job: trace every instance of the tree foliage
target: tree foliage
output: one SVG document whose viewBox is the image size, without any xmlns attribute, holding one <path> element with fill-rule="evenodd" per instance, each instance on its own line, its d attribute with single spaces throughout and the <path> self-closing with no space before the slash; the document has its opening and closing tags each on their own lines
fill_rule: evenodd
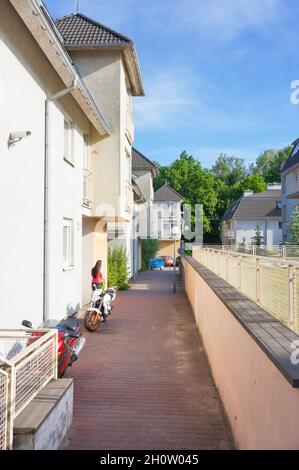
<svg viewBox="0 0 299 470">
<path fill-rule="evenodd" d="M 116 286 L 120 290 L 127 290 L 129 287 L 129 277 L 128 262 L 125 248 L 121 247 L 117 247 L 113 248 L 109 248 L 108 253 L 108 287 Z"/>
<path fill-rule="evenodd" d="M 146 239 L 142 239 L 142 245 L 141 249 L 142 257 L 142 270 L 146 270 L 149 268 L 150 260 L 151 258 L 155 257 L 159 249 L 159 240 L 155 238 L 150 239 L 150 238 Z"/>
<path fill-rule="evenodd" d="M 175 160 L 170 165 L 164 166 L 157 164 L 159 169 L 159 175 L 154 181 L 154 187 L 155 191 L 167 183 L 183 196 L 183 203 L 192 205 L 193 210 L 196 204 L 203 204 L 204 212 L 204 218 L 203 222 L 205 243 L 220 241 L 220 220 L 228 206 L 243 196 L 245 190 L 251 190 L 255 193 L 266 191 L 267 183 L 280 182 L 280 173 L 281 167 L 288 157 L 290 152 L 290 146 L 279 150 L 267 150 L 258 157 L 255 163 L 246 168 L 245 160 L 221 153 L 211 169 L 206 169 L 202 167 L 201 163 L 185 151 Z"/>
<path fill-rule="evenodd" d="M 289 233 L 289 244 L 294 245 L 299 245 L 299 208 L 295 207 L 289 227 L 288 231 Z"/>
</svg>

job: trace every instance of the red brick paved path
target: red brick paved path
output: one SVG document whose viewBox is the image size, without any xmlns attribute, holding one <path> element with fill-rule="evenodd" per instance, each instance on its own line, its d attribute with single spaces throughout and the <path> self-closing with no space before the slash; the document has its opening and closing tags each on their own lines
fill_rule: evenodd
<svg viewBox="0 0 299 470">
<path fill-rule="evenodd" d="M 86 332 L 87 344 L 78 361 L 66 375 L 73 377 L 75 386 L 73 429 L 62 447 L 68 449 L 145 449 L 232 449 L 231 437 L 224 417 L 220 401 L 212 380 L 211 375 L 195 325 L 192 312 L 183 290 L 179 288 L 177 294 L 172 293 L 172 271 L 141 273 L 132 289 L 118 295 L 112 317 L 102 330 L 92 334 Z"/>
</svg>

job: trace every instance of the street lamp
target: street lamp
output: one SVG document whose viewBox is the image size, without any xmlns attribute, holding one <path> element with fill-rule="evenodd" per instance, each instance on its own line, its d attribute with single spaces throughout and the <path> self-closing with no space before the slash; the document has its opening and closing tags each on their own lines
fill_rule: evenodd
<svg viewBox="0 0 299 470">
<path fill-rule="evenodd" d="M 179 236 L 180 231 L 178 227 L 176 226 L 175 225 L 172 229 L 172 233 L 174 240 L 174 276 L 173 291 L 175 294 L 176 290 L 176 241 L 178 234 Z"/>
</svg>

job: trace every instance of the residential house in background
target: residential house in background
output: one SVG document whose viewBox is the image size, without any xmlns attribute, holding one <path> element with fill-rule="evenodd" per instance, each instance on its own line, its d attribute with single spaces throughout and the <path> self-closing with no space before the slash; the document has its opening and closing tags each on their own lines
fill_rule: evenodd
<svg viewBox="0 0 299 470">
<path fill-rule="evenodd" d="M 142 239 L 150 237 L 151 231 L 151 221 L 152 209 L 154 201 L 154 197 L 153 178 L 158 176 L 158 169 L 156 165 L 144 155 L 133 147 L 132 152 L 132 166 L 133 178 L 132 182 L 134 190 L 134 221 L 135 219 L 133 238 L 133 274 L 135 274 L 141 269 L 142 263 L 142 255 L 141 251 Z"/>
<path fill-rule="evenodd" d="M 283 232 L 283 241 L 288 241 L 288 228 L 291 220 L 294 209 L 297 207 L 299 208 L 299 138 L 292 143 L 293 148 L 291 152 L 289 157 L 285 163 L 282 168 L 281 174 L 282 188 L 282 210 Z"/>
<path fill-rule="evenodd" d="M 64 48 L 61 36 L 40 0 L 13 0 L 0 2 L 0 55 L 3 66 L 0 71 L 0 145 L 1 163 L 0 184 L 3 196 L 1 200 L 1 215 L 4 222 L 0 234 L 0 249 L 1 269 L 0 280 L 2 295 L 0 301 L 1 328 L 16 328 L 20 325 L 25 316 L 36 326 L 48 318 L 60 319 L 66 314 L 76 310 L 81 306 L 82 260 L 82 217 L 85 213 L 83 186 L 83 170 L 90 153 L 90 136 L 95 147 L 109 136 L 109 129 L 100 110 L 100 103 L 94 101 Z M 20 299 L 20 307 L 12 309 L 13 302 Z"/>
<path fill-rule="evenodd" d="M 182 232 L 182 215 L 181 208 L 183 197 L 166 183 L 166 184 L 154 193 L 154 201 L 151 232 L 152 237 L 158 236 L 159 242 L 159 249 L 158 256 L 174 256 L 174 234 L 173 230 L 175 226 L 178 230 L 178 233 L 175 237 L 178 242 L 181 238 Z"/>
<path fill-rule="evenodd" d="M 132 234 L 134 199 L 131 177 L 132 173 L 132 146 L 134 139 L 134 126 L 132 112 L 132 96 L 144 96 L 141 74 L 136 51 L 134 44 L 130 39 L 81 14 L 72 14 L 55 21 L 65 45 L 86 85 L 103 111 L 111 133 L 109 139 L 98 140 L 94 132 L 90 135 L 91 156 L 89 166 L 86 173 L 91 189 L 83 219 L 83 257 L 85 257 L 83 275 L 83 300 L 88 301 L 91 286 L 87 280 L 90 276 L 90 266 L 100 257 L 104 262 L 104 270 L 106 274 L 106 255 L 107 239 L 109 247 L 122 246 L 126 249 L 130 271 L 133 272 L 133 245 Z"/>
<path fill-rule="evenodd" d="M 244 196 L 233 204 L 227 209 L 220 222 L 222 231 L 222 244 L 235 247 L 241 244 L 251 244 L 254 236 L 255 238 L 257 226 L 259 227 L 264 244 L 270 247 L 274 245 L 278 245 L 282 243 L 281 187 L 281 184 L 268 184 L 267 191 L 254 194 L 253 191 L 245 191 Z"/>
</svg>

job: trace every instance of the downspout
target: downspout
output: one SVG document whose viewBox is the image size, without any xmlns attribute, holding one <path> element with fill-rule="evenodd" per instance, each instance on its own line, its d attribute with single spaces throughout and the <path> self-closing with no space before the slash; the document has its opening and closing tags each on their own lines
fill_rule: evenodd
<svg viewBox="0 0 299 470">
<path fill-rule="evenodd" d="M 50 133 L 51 129 L 50 114 L 50 103 L 55 101 L 65 96 L 78 87 L 78 80 L 74 79 L 73 85 L 70 87 L 60 91 L 51 97 L 48 97 L 45 102 L 45 146 L 44 181 L 44 264 L 43 271 L 44 275 L 43 282 L 43 319 L 44 321 L 49 319 L 49 276 L 50 266 L 49 251 L 50 229 L 50 159 L 51 137 Z"/>
</svg>

